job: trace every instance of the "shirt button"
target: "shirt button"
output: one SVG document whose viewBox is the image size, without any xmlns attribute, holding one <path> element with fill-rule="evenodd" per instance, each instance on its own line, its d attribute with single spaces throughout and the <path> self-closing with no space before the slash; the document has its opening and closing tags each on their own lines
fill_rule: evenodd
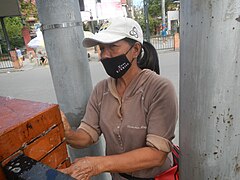
<svg viewBox="0 0 240 180">
<path fill-rule="evenodd" d="M 117 126 L 118 130 L 120 127 L 121 126 Z"/>
</svg>

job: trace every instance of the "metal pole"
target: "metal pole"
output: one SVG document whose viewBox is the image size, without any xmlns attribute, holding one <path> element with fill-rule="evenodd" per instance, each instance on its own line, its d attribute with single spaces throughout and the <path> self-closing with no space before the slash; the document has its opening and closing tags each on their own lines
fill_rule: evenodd
<svg viewBox="0 0 240 180">
<path fill-rule="evenodd" d="M 95 8 L 96 14 L 97 26 L 99 23 L 98 10 L 98 2 L 99 1 L 95 0 Z"/>
<path fill-rule="evenodd" d="M 144 18 L 145 22 L 146 30 L 146 41 L 149 42 L 150 42 L 150 36 L 149 21 L 148 12 L 149 4 L 149 0 L 144 0 L 144 16 L 145 20 Z"/>
<path fill-rule="evenodd" d="M 129 18 L 133 18 L 133 11 L 132 4 L 132 0 L 128 0 L 127 3 L 128 1 L 127 6 L 127 14 Z"/>
<path fill-rule="evenodd" d="M 162 6 L 161 4 L 162 8 L 162 28 L 166 27 L 166 23 L 165 12 L 165 0 L 162 0 Z"/>
<path fill-rule="evenodd" d="M 52 1 L 44 0 L 37 0 L 37 5 L 39 18 L 42 25 L 43 32 L 46 50 L 49 60 L 50 68 L 57 99 L 61 109 L 64 111 L 73 129 L 76 129 L 79 125 L 82 118 L 84 116 L 86 105 L 92 89 L 92 84 L 86 49 L 82 45 L 82 41 L 84 36 L 79 4 L 78 0 L 50 0 Z M 72 160 L 79 157 L 97 155 L 103 155 L 102 140 L 100 142 L 90 148 L 82 149 L 78 150 L 78 149 L 69 148 L 69 153 Z M 103 174 L 91 179 L 106 179 L 104 174 Z"/>
<path fill-rule="evenodd" d="M 12 50 L 11 49 L 11 47 L 8 35 L 6 29 L 4 21 L 4 17 L 0 17 L 0 20 L 3 32 L 6 42 L 8 51 Z"/>
<path fill-rule="evenodd" d="M 91 29 L 93 34 L 95 34 L 95 29 L 93 19 L 92 12 L 90 9 L 90 15 Z M 97 53 L 97 46 L 94 46 L 94 52 Z"/>
<path fill-rule="evenodd" d="M 90 11 L 90 15 L 91 29 L 92 33 L 95 34 L 95 29 L 94 25 L 93 18 L 91 10 Z"/>
<path fill-rule="evenodd" d="M 235 180 L 240 179 L 240 125 L 240 113 L 239 109 L 240 105 L 240 20 L 240 0 L 234 0 L 229 1 L 223 0 L 210 0 L 207 4 L 203 1 L 195 0 L 189 1 L 185 0 L 181 2 L 181 23 L 180 68 L 180 146 L 182 154 L 180 161 L 180 179 L 202 180 L 213 179 L 224 179 Z"/>
<path fill-rule="evenodd" d="M 2 52 L 1 43 L 0 46 L 0 54 L 2 54 Z M 0 33 L 0 43 L 2 41 L 2 38 Z"/>
</svg>

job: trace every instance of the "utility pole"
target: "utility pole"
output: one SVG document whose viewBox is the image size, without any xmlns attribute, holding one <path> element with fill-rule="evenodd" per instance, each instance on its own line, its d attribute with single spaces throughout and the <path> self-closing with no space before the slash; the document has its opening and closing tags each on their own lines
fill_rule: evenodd
<svg viewBox="0 0 240 180">
<path fill-rule="evenodd" d="M 0 46 L 0 54 L 2 54 L 2 52 L 1 43 Z M 2 41 L 2 38 L 0 33 L 0 43 Z"/>
<path fill-rule="evenodd" d="M 101 0 L 95 0 L 95 7 L 96 15 L 97 25 L 99 25 L 99 21 L 98 12 L 98 2 L 101 3 Z"/>
<path fill-rule="evenodd" d="M 190 4 L 187 0 L 181 2 L 181 22 L 180 67 L 180 146 L 182 154 L 180 160 L 180 179 L 202 180 L 213 179 L 224 179 L 235 180 L 240 179 L 240 113 L 239 109 L 240 105 L 240 27 L 240 0 L 234 0 L 230 1 L 222 0 L 210 0 L 206 5 L 204 1 L 192 0 Z"/>
<path fill-rule="evenodd" d="M 164 29 L 166 27 L 166 23 L 165 12 L 165 0 L 162 0 L 162 5 L 161 3 L 162 9 L 162 28 Z"/>
<path fill-rule="evenodd" d="M 95 29 L 94 25 L 92 12 L 90 8 L 90 16 L 91 30 L 94 35 L 95 33 Z"/>
<path fill-rule="evenodd" d="M 133 9 L 133 4 L 132 0 L 128 0 L 127 3 L 127 14 L 129 18 L 134 18 L 134 15 L 133 12 L 134 14 Z"/>
<path fill-rule="evenodd" d="M 146 33 L 145 38 L 147 42 L 150 42 L 150 36 L 149 21 L 148 13 L 149 5 L 149 0 L 143 0 L 144 4 L 144 17 L 146 29 Z"/>
<path fill-rule="evenodd" d="M 42 25 L 45 45 L 48 57 L 55 90 L 58 102 L 61 109 L 66 115 L 72 128 L 75 129 L 79 126 L 80 122 L 84 115 L 87 102 L 92 90 L 92 84 L 89 65 L 87 57 L 87 51 L 82 45 L 82 41 L 84 36 L 79 4 L 78 0 L 53 0 L 49 1 L 45 0 L 36 0 L 39 18 Z M 79 157 L 97 155 L 103 155 L 103 150 L 101 141 L 87 149 L 75 149 L 70 147 L 68 148 L 71 159 L 72 160 Z M 91 179 L 106 179 L 104 173 Z"/>
</svg>

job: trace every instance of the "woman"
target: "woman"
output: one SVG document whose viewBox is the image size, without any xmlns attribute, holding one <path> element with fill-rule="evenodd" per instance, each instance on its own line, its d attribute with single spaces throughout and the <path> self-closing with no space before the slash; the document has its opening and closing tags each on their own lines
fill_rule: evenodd
<svg viewBox="0 0 240 180">
<path fill-rule="evenodd" d="M 99 136 L 103 134 L 106 141 L 106 156 L 79 158 L 68 168 L 61 171 L 68 174 L 75 178 L 83 180 L 104 172 L 110 172 L 114 180 L 124 180 L 131 176 L 145 179 L 152 178 L 171 167 L 172 163 L 171 148 L 172 148 L 171 141 L 174 137 L 174 133 L 177 116 L 177 104 L 176 95 L 172 83 L 168 80 L 158 75 L 153 71 L 159 71 L 159 67 L 156 50 L 148 43 L 143 43 L 143 34 L 141 28 L 137 22 L 129 18 L 122 17 L 113 19 L 104 23 L 99 32 L 90 38 L 84 38 L 83 43 L 84 47 L 89 47 L 99 45 L 101 61 L 107 73 L 111 77 L 98 83 L 92 93 L 87 106 L 85 115 L 79 127 L 76 131 L 72 130 L 64 114 L 62 113 L 66 139 L 68 144 L 76 148 L 81 148 L 86 147 L 98 141 Z"/>
</svg>

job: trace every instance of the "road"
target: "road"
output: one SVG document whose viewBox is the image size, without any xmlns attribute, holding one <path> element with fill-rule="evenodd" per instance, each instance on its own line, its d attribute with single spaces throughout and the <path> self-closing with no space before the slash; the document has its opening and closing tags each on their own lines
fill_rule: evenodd
<svg viewBox="0 0 240 180">
<path fill-rule="evenodd" d="M 57 103 L 57 101 L 54 89 L 52 80 L 49 66 L 36 66 L 28 70 L 17 72 L 4 73 L 0 73 L 0 96 L 10 97 L 22 99 L 42 102 L 53 103 Z M 161 75 L 166 77 L 172 81 L 176 89 L 177 94 L 179 94 L 179 52 L 169 51 L 167 52 L 159 52 Z M 89 62 L 93 87 L 96 83 L 105 78 L 108 77 L 103 68 L 102 64 L 96 60 L 94 60 Z M 178 127 L 177 125 L 176 133 L 176 137 L 174 142 L 178 143 Z"/>
</svg>

